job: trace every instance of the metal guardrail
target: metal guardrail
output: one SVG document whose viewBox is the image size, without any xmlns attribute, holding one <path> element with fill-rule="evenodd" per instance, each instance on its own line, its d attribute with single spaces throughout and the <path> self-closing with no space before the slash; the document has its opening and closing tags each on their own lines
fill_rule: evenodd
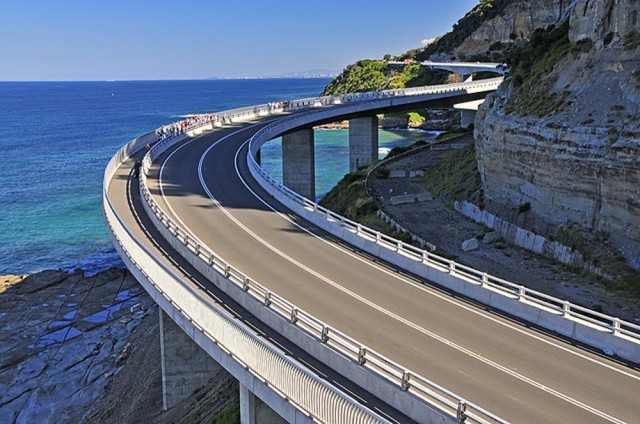
<svg viewBox="0 0 640 424">
<path fill-rule="evenodd" d="M 410 391 L 431 404 L 448 411 L 450 415 L 460 418 L 464 417 L 470 422 L 505 422 L 499 418 L 480 407 L 472 404 L 421 376 L 416 374 L 322 322 L 243 274 L 206 247 L 199 244 L 194 237 L 182 229 L 162 210 L 149 193 L 145 184 L 141 184 L 143 196 L 160 221 L 186 246 L 198 257 L 238 286 L 269 309 L 288 319 L 291 324 L 304 330 L 337 351 L 347 355 L 361 365 L 394 382 L 402 389 Z M 339 215 L 299 195 L 271 178 L 255 161 L 252 153 L 249 164 L 272 185 L 305 208 L 350 231 L 391 250 L 395 251 L 433 268 L 444 270 L 469 282 L 530 303 L 541 308 L 547 308 L 561 313 L 566 317 L 573 317 L 595 325 L 604 327 L 614 334 L 621 334 L 640 341 L 640 326 L 571 303 L 481 272 L 392 238 Z M 262 115 L 312 108 L 307 114 L 311 119 L 319 107 L 342 105 L 346 103 L 385 99 L 401 96 L 444 93 L 467 88 L 496 84 L 496 79 L 471 83 L 452 84 L 448 89 L 428 87 L 315 98 L 290 101 L 281 110 L 275 111 L 266 105 L 243 108 L 219 113 L 221 123 L 229 123 Z M 286 125 L 300 119 L 301 115 L 284 118 L 260 130 L 252 139 L 250 150 L 255 153 L 260 147 L 259 143 L 266 141 Z M 112 158 L 112 162 L 143 148 L 145 139 L 156 134 L 150 132 L 126 146 Z M 157 144 L 146 158 L 150 161 L 159 154 L 161 146 Z"/>
<path fill-rule="evenodd" d="M 460 276 L 470 283 L 486 287 L 494 290 L 499 293 L 515 296 L 522 301 L 527 301 L 536 306 L 553 310 L 568 318 L 575 318 L 591 324 L 603 327 L 615 335 L 622 335 L 630 337 L 640 342 L 640 325 L 625 321 L 619 318 L 604 314 L 511 282 L 499 278 L 455 262 L 376 231 L 331 211 L 304 197 L 278 182 L 269 175 L 256 162 L 254 158 L 257 151 L 263 143 L 283 132 L 290 130 L 297 125 L 290 125 L 297 120 L 304 124 L 308 124 L 309 119 L 298 119 L 300 115 L 296 115 L 278 120 L 255 133 L 250 142 L 250 154 L 248 160 L 251 168 L 261 175 L 270 185 L 309 211 L 324 216 L 326 220 L 330 221 L 360 236 L 422 263 L 426 266 L 447 270 L 450 274 Z M 313 117 L 317 112 L 310 111 L 307 117 Z"/>
<path fill-rule="evenodd" d="M 406 368 L 318 319 L 244 274 L 217 254 L 207 246 L 200 244 L 195 236 L 182 228 L 164 211 L 149 192 L 146 182 L 146 175 L 142 172 L 140 180 L 140 190 L 150 209 L 169 232 L 197 257 L 260 303 L 326 345 L 394 384 L 402 390 L 410 392 L 460 422 L 489 423 L 505 423 L 506 421 L 418 374 Z M 473 84 L 451 84 L 451 89 L 442 89 L 442 87 L 399 90 L 391 90 L 372 97 L 371 93 L 356 95 L 325 97 L 289 102 L 285 110 L 304 109 L 320 105 L 339 105 L 345 102 L 376 100 L 405 95 L 434 94 L 458 91 Z M 405 249 L 403 243 L 333 213 L 281 186 L 288 193 L 303 202 L 305 206 L 326 215 L 326 217 L 376 240 L 380 243 L 393 244 L 399 249 Z M 257 116 L 271 111 L 267 106 L 258 106 L 234 111 L 235 115 L 229 117 L 231 122 L 239 117 Z M 155 145 L 145 157 L 145 162 L 149 163 L 172 145 L 172 141 Z M 270 124 L 258 134 L 263 134 L 278 124 Z M 296 117 L 286 117 L 277 122 L 291 122 Z M 312 110 L 303 114 L 313 116 L 317 111 Z M 430 261 L 439 261 L 439 257 L 431 258 L 427 256 Z M 488 85 L 480 82 L 474 85 Z"/>
<path fill-rule="evenodd" d="M 135 267 L 134 271 L 142 275 L 169 302 L 178 308 L 182 314 L 219 346 L 222 350 L 284 398 L 291 402 L 315 420 L 322 422 L 344 422 L 379 423 L 388 421 L 364 407 L 348 395 L 310 372 L 305 367 L 267 343 L 247 327 L 232 319 L 216 305 L 189 285 L 159 260 L 133 235 L 117 212 L 108 195 L 108 185 L 119 166 L 132 154 L 143 149 L 151 136 L 155 137 L 155 133 L 150 133 L 127 144 L 113 156 L 105 170 L 103 192 L 103 202 L 107 224 L 121 254 L 125 260 Z M 184 242 L 193 244 L 188 235 L 182 233 L 177 227 L 173 227 L 177 237 L 182 235 Z M 225 264 L 223 272 L 233 272 Z"/>
</svg>

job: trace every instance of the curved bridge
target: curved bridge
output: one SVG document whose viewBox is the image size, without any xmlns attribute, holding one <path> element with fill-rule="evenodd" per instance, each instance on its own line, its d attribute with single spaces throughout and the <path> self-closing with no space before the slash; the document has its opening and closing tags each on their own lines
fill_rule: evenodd
<svg viewBox="0 0 640 424">
<path fill-rule="evenodd" d="M 170 364 L 181 359 L 167 347 L 176 335 L 170 331 L 173 322 L 240 382 L 244 422 L 255 420 L 258 397 L 288 422 L 507 422 L 632 422 L 637 416 L 637 391 L 640 387 L 640 372 L 624 359 L 639 361 L 639 327 L 506 282 L 403 244 L 336 215 L 270 180 L 255 161 L 261 144 L 271 138 L 331 120 L 364 116 L 382 111 L 464 101 L 497 88 L 499 79 L 471 83 L 290 102 L 284 111 L 264 105 L 221 113 L 156 144 L 146 156 L 138 190 L 130 175 L 131 159 L 157 138 L 154 132 L 131 142 L 115 155 L 105 172 L 104 195 L 105 214 L 114 243 L 130 270 L 172 319 L 164 318 L 163 367 L 165 407 L 176 401 L 171 384 L 180 372 L 196 385 L 204 383 L 210 366 L 189 352 L 189 367 L 176 371 Z M 621 358 L 616 362 L 602 356 L 599 349 L 613 349 Z"/>
</svg>

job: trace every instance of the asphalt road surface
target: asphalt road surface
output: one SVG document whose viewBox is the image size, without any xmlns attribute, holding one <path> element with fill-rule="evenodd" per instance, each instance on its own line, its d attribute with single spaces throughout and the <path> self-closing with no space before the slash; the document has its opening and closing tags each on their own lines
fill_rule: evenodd
<svg viewBox="0 0 640 424">
<path fill-rule="evenodd" d="M 215 130 L 189 140 L 163 155 L 153 166 L 148 185 L 162 208 L 198 239 L 244 273 L 316 317 L 404 366 L 507 420 L 516 423 L 553 423 L 640 422 L 640 373 L 637 364 L 620 363 L 596 352 L 478 305 L 382 263 L 333 238 L 280 206 L 252 180 L 246 164 L 247 140 L 269 118 Z"/>
</svg>

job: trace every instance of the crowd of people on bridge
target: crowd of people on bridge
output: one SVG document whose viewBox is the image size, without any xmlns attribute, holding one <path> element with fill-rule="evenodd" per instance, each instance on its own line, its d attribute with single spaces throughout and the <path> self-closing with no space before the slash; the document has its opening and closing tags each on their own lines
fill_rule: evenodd
<svg viewBox="0 0 640 424">
<path fill-rule="evenodd" d="M 288 102 L 284 101 L 279 101 L 281 102 L 270 102 L 268 103 L 268 107 L 271 112 L 276 110 L 280 110 L 285 108 L 288 106 Z"/>
<path fill-rule="evenodd" d="M 161 126 L 161 127 L 156 130 L 157 141 L 163 140 L 169 137 L 176 136 L 182 134 L 193 127 L 204 125 L 213 122 L 219 121 L 219 118 L 217 114 L 199 114 L 188 117 L 184 120 Z"/>
</svg>

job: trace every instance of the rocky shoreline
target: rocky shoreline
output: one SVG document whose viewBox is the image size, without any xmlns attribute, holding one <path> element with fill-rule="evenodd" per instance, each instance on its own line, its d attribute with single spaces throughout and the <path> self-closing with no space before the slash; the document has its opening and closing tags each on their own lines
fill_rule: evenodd
<svg viewBox="0 0 640 424">
<path fill-rule="evenodd" d="M 113 268 L 85 278 L 82 269 L 70 274 L 60 270 L 50 270 L 22 276 L 9 275 L 0 277 L 0 325 L 2 340 L 0 347 L 0 423 L 156 422 L 163 423 L 208 421 L 221 410 L 237 402 L 238 391 L 233 389 L 234 382 L 220 378 L 167 413 L 162 412 L 162 392 L 160 358 L 158 307 L 126 269 Z"/>
<path fill-rule="evenodd" d="M 70 274 L 60 270 L 43 271 L 32 275 L 0 277 L 0 327 L 2 331 L 0 378 L 0 422 L 12 423 L 85 422 L 90 409 L 106 390 L 114 375 L 121 370 L 133 348 L 132 341 L 143 323 L 151 322 L 158 309 L 132 276 L 125 270 L 114 268 L 86 278 L 80 269 Z"/>
</svg>

